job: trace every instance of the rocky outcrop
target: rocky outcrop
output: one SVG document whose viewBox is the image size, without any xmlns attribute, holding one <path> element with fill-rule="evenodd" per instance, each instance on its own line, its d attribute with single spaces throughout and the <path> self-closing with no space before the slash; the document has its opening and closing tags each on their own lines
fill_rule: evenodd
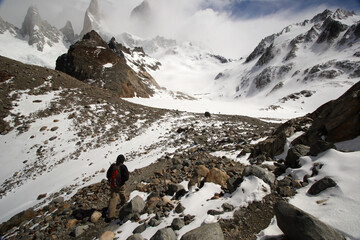
<svg viewBox="0 0 360 240">
<path fill-rule="evenodd" d="M 358 82 L 347 91 L 340 97 L 321 106 L 310 115 L 310 117 L 315 120 L 309 130 L 305 134 L 294 140 L 293 144 L 300 143 L 306 145 L 311 146 L 323 136 L 325 137 L 325 141 L 333 143 L 352 139 L 360 135 L 360 118 L 359 114 L 360 108 L 360 82 Z"/>
<path fill-rule="evenodd" d="M 278 226 L 284 233 L 289 239 L 297 240 L 308 239 L 338 240 L 343 240 L 345 239 L 342 235 L 332 228 L 311 215 L 301 210 L 290 204 L 283 201 L 281 201 L 276 204 L 274 208 Z"/>
<path fill-rule="evenodd" d="M 317 43 L 330 42 L 337 38 L 340 34 L 342 32 L 346 30 L 348 26 L 338 21 L 337 21 L 330 17 L 328 17 L 324 22 L 322 26 L 323 30 L 324 29 L 317 40 Z"/>
<path fill-rule="evenodd" d="M 71 46 L 67 54 L 65 54 L 59 57 L 56 62 L 56 69 L 64 72 L 76 78 L 92 85 L 118 92 L 121 97 L 132 97 L 136 96 L 141 97 L 150 97 L 153 93 L 152 87 L 158 87 L 158 86 L 154 79 L 149 75 L 145 76 L 141 78 L 128 66 L 124 57 L 122 57 L 110 48 L 106 42 L 95 31 L 91 31 L 83 37 L 83 39 Z"/>
</svg>

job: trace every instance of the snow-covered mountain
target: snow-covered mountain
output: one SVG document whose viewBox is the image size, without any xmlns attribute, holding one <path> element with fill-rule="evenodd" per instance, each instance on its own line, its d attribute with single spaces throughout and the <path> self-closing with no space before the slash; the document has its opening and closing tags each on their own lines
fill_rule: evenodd
<svg viewBox="0 0 360 240">
<path fill-rule="evenodd" d="M 313 103 L 321 104 L 321 98 L 326 101 L 326 97 L 331 98 L 339 96 L 350 86 L 359 81 L 360 77 L 359 70 L 360 65 L 359 52 L 360 48 L 359 39 L 359 26 L 360 17 L 353 12 L 345 11 L 340 9 L 334 12 L 326 10 L 310 20 L 288 26 L 278 33 L 264 38 L 249 56 L 232 69 L 225 70 L 219 74 L 216 80 L 218 87 L 215 93 L 225 95 L 230 98 L 249 99 L 268 99 L 268 106 L 273 109 L 283 107 L 284 104 L 301 107 L 310 104 L 311 109 Z"/>
<path fill-rule="evenodd" d="M 47 21 L 42 19 L 37 8 L 31 5 L 28 10 L 23 22 L 21 29 L 18 28 L 11 24 L 6 22 L 2 19 L 0 19 L 0 43 L 1 41 L 0 55 L 8 57 L 27 63 L 54 68 L 55 66 L 55 61 L 57 57 L 67 51 L 67 49 L 74 40 L 71 35 L 64 34 L 56 28 L 50 25 Z M 62 29 L 67 33 L 71 33 L 71 24 L 67 24 L 67 28 Z"/>
</svg>

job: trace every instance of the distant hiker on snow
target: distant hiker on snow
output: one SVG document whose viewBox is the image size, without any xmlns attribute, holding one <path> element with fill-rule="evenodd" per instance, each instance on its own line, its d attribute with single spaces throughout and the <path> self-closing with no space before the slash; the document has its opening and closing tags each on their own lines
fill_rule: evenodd
<svg viewBox="0 0 360 240">
<path fill-rule="evenodd" d="M 120 204 L 123 205 L 125 204 L 127 200 L 126 193 L 126 187 L 125 183 L 129 178 L 129 173 L 127 168 L 124 164 L 125 159 L 124 155 L 119 155 L 116 160 L 116 164 L 114 163 L 110 166 L 107 172 L 107 178 L 109 182 L 111 191 L 111 193 L 107 215 L 108 219 L 112 219 L 115 218 L 115 214 L 116 208 L 120 197 Z"/>
</svg>

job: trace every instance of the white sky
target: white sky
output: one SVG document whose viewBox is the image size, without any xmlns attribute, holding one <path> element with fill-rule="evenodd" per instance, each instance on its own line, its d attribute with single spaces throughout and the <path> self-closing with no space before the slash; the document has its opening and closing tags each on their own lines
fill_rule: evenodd
<svg viewBox="0 0 360 240">
<path fill-rule="evenodd" d="M 258 13 L 256 18 L 246 19 L 240 16 L 234 17 L 224 10 L 217 11 L 206 7 L 210 5 L 218 9 L 225 9 L 225 5 L 232 1 L 200 0 L 149 0 L 154 18 L 139 27 L 129 21 L 131 10 L 142 2 L 142 0 L 98 0 L 102 12 L 106 30 L 115 35 L 126 31 L 142 37 L 152 37 L 159 35 L 180 40 L 199 42 L 218 54 L 231 58 L 246 57 L 256 46 L 261 39 L 269 35 L 280 31 L 287 25 L 308 19 L 330 6 L 322 5 L 298 11 L 288 10 L 278 11 L 274 14 L 262 16 Z M 0 6 L 0 17 L 20 28 L 29 5 L 35 5 L 39 10 L 41 16 L 51 24 L 59 28 L 63 27 L 67 20 L 71 21 L 77 34 L 81 31 L 85 12 L 91 0 L 64 0 L 60 1 L 50 0 L 4 0 Z"/>
</svg>

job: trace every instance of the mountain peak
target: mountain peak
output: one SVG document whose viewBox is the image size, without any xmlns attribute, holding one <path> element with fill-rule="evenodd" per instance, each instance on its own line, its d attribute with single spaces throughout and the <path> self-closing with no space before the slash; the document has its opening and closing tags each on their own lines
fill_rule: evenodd
<svg viewBox="0 0 360 240">
<path fill-rule="evenodd" d="M 133 9 L 130 16 L 132 17 L 130 18 L 138 21 L 147 21 L 150 19 L 151 15 L 151 8 L 149 2 L 146 0 L 144 0 L 142 3 Z"/>
<path fill-rule="evenodd" d="M 36 44 L 36 46 L 39 51 L 43 51 L 44 45 L 47 44 L 52 46 L 52 43 L 56 43 L 59 42 L 61 34 L 56 28 L 52 26 L 44 20 L 42 20 L 38 10 L 34 5 L 29 7 L 21 28 L 20 32 L 24 37 L 29 35 L 29 39 L 28 43 L 31 45 Z"/>
<path fill-rule="evenodd" d="M 69 21 L 67 21 L 64 27 L 59 30 L 64 34 L 64 35 L 68 41 L 72 44 L 74 44 L 76 40 L 76 39 L 73 28 L 72 23 Z"/>
<path fill-rule="evenodd" d="M 92 0 L 87 10 L 86 11 L 84 19 L 83 29 L 81 32 L 80 36 L 84 36 L 84 35 L 92 30 L 98 30 L 100 26 L 101 17 L 100 14 L 99 5 L 97 0 Z"/>
<path fill-rule="evenodd" d="M 28 10 L 22 25 L 21 32 L 23 36 L 28 35 L 29 35 L 34 31 L 34 27 L 36 26 L 40 26 L 42 21 L 38 10 L 35 6 L 31 5 L 28 9 Z"/>
</svg>

